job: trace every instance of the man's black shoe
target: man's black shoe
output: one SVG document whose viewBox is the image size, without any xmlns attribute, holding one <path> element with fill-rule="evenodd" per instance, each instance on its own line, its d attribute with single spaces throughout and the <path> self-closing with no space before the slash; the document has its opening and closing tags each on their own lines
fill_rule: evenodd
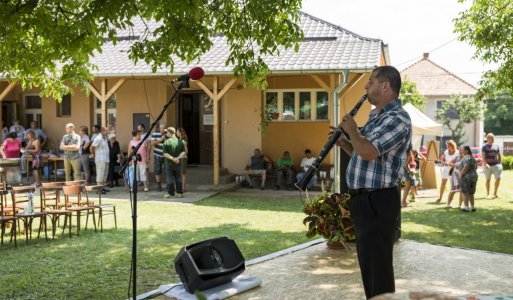
<svg viewBox="0 0 513 300">
<path fill-rule="evenodd" d="M 280 188 L 279 184 L 278 186 L 277 184 L 274 189 L 275 190 L 279 190 Z"/>
</svg>

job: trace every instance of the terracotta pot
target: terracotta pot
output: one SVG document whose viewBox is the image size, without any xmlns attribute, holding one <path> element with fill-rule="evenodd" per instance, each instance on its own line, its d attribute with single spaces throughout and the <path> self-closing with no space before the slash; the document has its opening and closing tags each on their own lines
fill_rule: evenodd
<svg viewBox="0 0 513 300">
<path fill-rule="evenodd" d="M 327 241 L 327 247 L 330 249 L 338 250 L 342 249 L 346 249 L 346 247 L 343 242 L 337 241 Z"/>
</svg>

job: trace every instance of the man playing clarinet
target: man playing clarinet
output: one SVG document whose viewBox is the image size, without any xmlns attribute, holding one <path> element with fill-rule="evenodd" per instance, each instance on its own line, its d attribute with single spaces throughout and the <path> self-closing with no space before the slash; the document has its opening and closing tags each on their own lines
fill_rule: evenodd
<svg viewBox="0 0 513 300">
<path fill-rule="evenodd" d="M 346 173 L 346 179 L 351 197 L 350 210 L 355 228 L 357 252 L 365 292 L 367 299 L 380 294 L 395 292 L 395 286 L 393 264 L 393 248 L 396 226 L 396 220 L 400 211 L 400 193 L 398 186 L 404 170 L 403 166 L 406 162 L 408 146 L 411 142 L 412 126 L 408 113 L 401 107 L 401 102 L 398 98 L 401 86 L 400 73 L 392 66 L 382 66 L 374 69 L 365 87 L 367 91 L 368 101 L 376 107 L 371 111 L 368 122 L 359 130 L 355 121 L 350 115 L 346 115 L 339 125 L 348 134 L 350 141 L 341 135 L 336 144 L 344 150 L 351 158 Z"/>
</svg>

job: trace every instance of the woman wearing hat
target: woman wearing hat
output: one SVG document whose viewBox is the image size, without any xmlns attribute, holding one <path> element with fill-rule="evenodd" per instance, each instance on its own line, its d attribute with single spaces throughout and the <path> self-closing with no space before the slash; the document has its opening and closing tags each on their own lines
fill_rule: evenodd
<svg viewBox="0 0 513 300">
<path fill-rule="evenodd" d="M 20 158 L 20 155 L 21 143 L 17 138 L 17 134 L 14 132 L 12 132 L 8 134 L 7 138 L 2 144 L 0 148 L 0 154 L 1 154 L 3 158 Z"/>
</svg>

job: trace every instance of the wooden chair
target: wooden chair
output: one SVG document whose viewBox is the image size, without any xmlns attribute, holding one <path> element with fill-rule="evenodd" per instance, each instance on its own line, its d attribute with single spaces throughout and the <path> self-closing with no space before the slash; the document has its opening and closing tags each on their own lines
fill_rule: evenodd
<svg viewBox="0 0 513 300">
<path fill-rule="evenodd" d="M 36 186 L 22 186 L 20 187 L 12 187 L 12 196 L 14 204 L 13 207 L 13 214 L 16 216 L 17 220 L 21 220 L 24 224 L 25 234 L 26 238 L 26 242 L 28 243 L 29 233 L 32 239 L 32 226 L 34 219 L 39 218 L 40 221 L 39 226 L 38 235 L 39 239 L 41 231 L 44 228 L 45 239 L 48 240 L 46 227 L 46 212 L 43 211 L 41 203 L 41 199 L 38 205 L 35 200 L 32 214 L 24 210 L 28 203 L 28 199 L 30 192 L 35 197 L 34 193 L 36 190 Z"/>
<path fill-rule="evenodd" d="M 63 209 L 65 205 L 63 200 L 61 203 L 61 197 L 62 189 L 65 184 L 64 182 L 49 182 L 47 183 L 42 183 L 41 190 L 41 200 L 43 209 L 50 218 L 52 225 L 52 239 L 54 239 L 60 216 L 65 215 L 64 224 L 62 233 L 63 235 L 67 225 L 69 232 L 69 237 L 72 238 L 71 230 L 72 222 L 71 218 L 73 213 L 69 210 Z M 69 220 L 69 226 L 68 223 L 68 218 Z"/>
<path fill-rule="evenodd" d="M 65 182 L 43 182 L 40 189 L 42 204 L 45 208 L 50 207 L 54 209 L 59 209 L 65 205 L 61 200 L 60 196 L 62 192 L 62 188 L 65 184 Z"/>
<path fill-rule="evenodd" d="M 86 196 L 86 202 L 82 202 L 82 194 L 83 186 L 79 185 L 72 185 L 70 186 L 63 186 L 63 191 L 65 203 L 65 209 L 71 212 L 76 214 L 77 218 L 77 236 L 79 235 L 80 229 L 80 221 L 82 212 L 86 212 L 87 219 L 92 212 L 93 217 L 93 221 L 95 232 L 97 231 L 96 224 L 95 214 L 94 213 L 95 207 L 89 205 L 89 202 Z M 70 197 L 76 196 L 76 203 L 71 201 Z M 87 220 L 86 225 L 85 230 L 87 230 Z"/>
<path fill-rule="evenodd" d="M 6 199 L 11 199 L 11 203 L 10 206 L 14 208 L 15 204 L 13 199 L 8 190 L 0 190 L 0 215 L 1 237 L 1 244 L 3 245 L 4 240 L 5 228 L 7 224 L 11 224 L 10 236 L 10 241 L 11 243 L 14 237 L 14 243 L 17 247 L 16 232 L 16 214 L 15 210 L 9 210 L 10 214 L 9 215 L 7 210 L 3 210 L 8 206 L 8 200 Z"/>
<path fill-rule="evenodd" d="M 71 181 L 65 181 L 65 185 L 68 186 L 78 186 L 76 185 L 83 187 L 86 185 L 86 181 L 84 180 L 75 180 Z M 72 205 L 77 206 L 77 205 L 81 205 L 83 204 L 79 204 L 76 199 L 71 199 L 69 203 Z M 83 192 L 83 189 L 82 190 Z"/>
<path fill-rule="evenodd" d="M 117 227 L 116 206 L 113 204 L 103 204 L 102 202 L 101 195 L 102 195 L 101 191 L 103 187 L 100 185 L 97 185 L 93 186 L 85 186 L 86 196 L 89 199 L 90 203 L 92 203 L 90 195 L 94 193 L 98 195 L 98 200 L 97 204 L 91 204 L 94 207 L 98 208 L 99 210 L 99 221 L 101 232 L 103 232 L 103 215 L 114 215 L 115 227 L 117 230 Z M 106 214 L 103 210 L 107 210 Z M 87 225 L 87 219 L 86 221 L 86 227 Z"/>
<path fill-rule="evenodd" d="M 69 186 L 74 185 L 78 185 L 85 186 L 86 182 L 85 180 L 74 180 L 72 181 L 65 181 L 65 185 Z"/>
</svg>

